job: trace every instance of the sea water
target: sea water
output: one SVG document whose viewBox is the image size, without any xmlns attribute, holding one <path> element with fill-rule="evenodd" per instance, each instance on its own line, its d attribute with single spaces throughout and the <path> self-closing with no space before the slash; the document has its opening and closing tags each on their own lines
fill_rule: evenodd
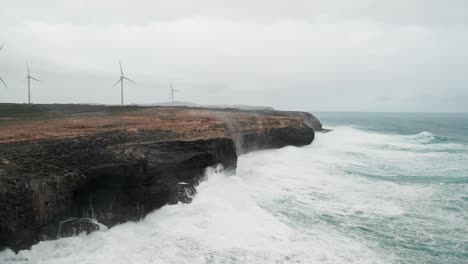
<svg viewBox="0 0 468 264">
<path fill-rule="evenodd" d="M 122 224 L 105 231 L 39 243 L 30 249 L 15 254 L 8 249 L 0 253 L 0 263 L 51 263 L 55 264 L 80 263 L 142 264 L 151 263 L 374 263 L 468 263 L 468 114 L 389 114 L 367 113 L 318 113 L 325 127 L 333 128 L 332 132 L 317 135 L 313 144 L 303 147 L 286 147 L 281 149 L 260 151 L 240 156 L 236 174 L 208 169 L 205 178 L 197 188 L 198 192 L 191 203 L 166 206 L 150 214 L 141 221 Z"/>
</svg>

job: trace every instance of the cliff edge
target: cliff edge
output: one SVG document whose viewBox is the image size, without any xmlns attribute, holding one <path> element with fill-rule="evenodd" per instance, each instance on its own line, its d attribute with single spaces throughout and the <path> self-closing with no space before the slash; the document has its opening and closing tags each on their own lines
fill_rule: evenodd
<svg viewBox="0 0 468 264">
<path fill-rule="evenodd" d="M 319 121 L 310 113 L 266 110 L 251 111 L 234 109 L 220 109 L 176 107 L 109 106 L 89 105 L 32 105 L 0 104 L 0 247 L 7 247 L 17 250 L 26 248 L 41 240 L 58 238 L 96 230 L 104 225 L 108 227 L 130 220 L 139 220 L 148 213 L 167 204 L 190 201 L 195 186 L 207 167 L 219 164 L 229 170 L 235 170 L 238 155 L 252 150 L 283 147 L 288 145 L 301 146 L 309 144 L 314 140 L 314 132 L 322 129 Z"/>
</svg>

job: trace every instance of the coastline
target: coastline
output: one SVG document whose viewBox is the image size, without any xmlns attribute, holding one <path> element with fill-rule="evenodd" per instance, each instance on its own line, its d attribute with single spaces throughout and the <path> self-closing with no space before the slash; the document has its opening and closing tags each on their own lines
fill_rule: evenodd
<svg viewBox="0 0 468 264">
<path fill-rule="evenodd" d="M 290 145 L 301 146 L 310 144 L 314 138 L 314 132 L 323 130 L 319 121 L 313 115 L 303 112 L 286 112 L 270 110 L 213 109 L 202 107 L 61 105 L 26 105 L 0 104 L 0 207 L 0 247 L 8 247 L 14 250 L 25 249 L 39 241 L 73 235 L 78 231 L 90 232 L 99 228 L 95 222 L 82 219 L 94 219 L 109 227 L 123 222 L 139 220 L 148 213 L 165 205 L 189 201 L 199 178 L 207 167 L 220 164 L 226 169 L 235 171 L 238 155 L 256 150 L 282 147 Z"/>
</svg>

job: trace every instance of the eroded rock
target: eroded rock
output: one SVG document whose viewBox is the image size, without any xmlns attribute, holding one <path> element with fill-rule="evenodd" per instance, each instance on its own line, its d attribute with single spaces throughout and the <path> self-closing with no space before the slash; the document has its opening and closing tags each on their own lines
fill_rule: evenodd
<svg viewBox="0 0 468 264">
<path fill-rule="evenodd" d="M 88 111 L 78 116 L 72 112 L 80 108 L 75 105 L 71 110 L 57 105 L 60 115 L 37 115 L 23 111 L 19 119 L 0 123 L 0 247 L 9 247 L 15 250 L 26 248 L 39 241 L 95 231 L 104 225 L 108 227 L 130 220 L 139 220 L 148 213 L 167 204 L 190 201 L 195 192 L 195 186 L 207 167 L 221 164 L 224 169 L 235 170 L 239 154 L 258 149 L 277 148 L 289 145 L 300 146 L 310 144 L 314 138 L 314 132 L 307 122 L 308 115 L 289 112 L 219 110 L 161 107 L 84 107 Z"/>
</svg>

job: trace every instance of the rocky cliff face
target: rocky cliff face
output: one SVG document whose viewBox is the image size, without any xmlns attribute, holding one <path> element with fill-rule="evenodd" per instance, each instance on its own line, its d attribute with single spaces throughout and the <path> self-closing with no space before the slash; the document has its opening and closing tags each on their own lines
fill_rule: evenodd
<svg viewBox="0 0 468 264">
<path fill-rule="evenodd" d="M 163 107 L 135 107 L 73 106 L 71 110 L 66 105 L 56 106 L 36 106 L 44 111 L 34 111 L 34 106 L 7 106 L 14 115 L 5 119 L 6 111 L 2 112 L 3 118 L 0 122 L 0 247 L 9 247 L 16 250 L 28 247 L 41 240 L 73 235 L 82 231 L 90 232 L 105 225 L 109 227 L 130 220 L 137 220 L 161 206 L 181 201 L 188 202 L 197 182 L 207 167 L 220 164 L 227 169 L 235 169 L 238 154 L 258 149 L 275 148 L 291 145 L 299 146 L 310 144 L 314 138 L 314 132 L 307 122 L 307 115 L 278 112 L 274 113 Z"/>
<path fill-rule="evenodd" d="M 14 161 L 16 165 L 3 169 L 0 187 L 0 236 L 4 245 L 14 248 L 22 248 L 43 239 L 50 239 L 71 234 L 69 229 L 60 229 L 62 221 L 81 218 L 96 219 L 107 227 L 130 220 L 138 220 L 146 214 L 168 203 L 175 203 L 180 199 L 184 199 L 185 189 L 196 181 L 206 167 L 221 163 L 227 168 L 235 168 L 237 158 L 233 142 L 227 138 L 190 141 L 152 142 L 134 142 L 126 135 L 117 133 L 86 137 L 38 142 L 32 146 L 28 141 L 2 145 L 2 153 L 9 158 L 3 162 Z M 85 231 L 93 230 L 96 225 L 80 221 L 78 227 Z"/>
</svg>

